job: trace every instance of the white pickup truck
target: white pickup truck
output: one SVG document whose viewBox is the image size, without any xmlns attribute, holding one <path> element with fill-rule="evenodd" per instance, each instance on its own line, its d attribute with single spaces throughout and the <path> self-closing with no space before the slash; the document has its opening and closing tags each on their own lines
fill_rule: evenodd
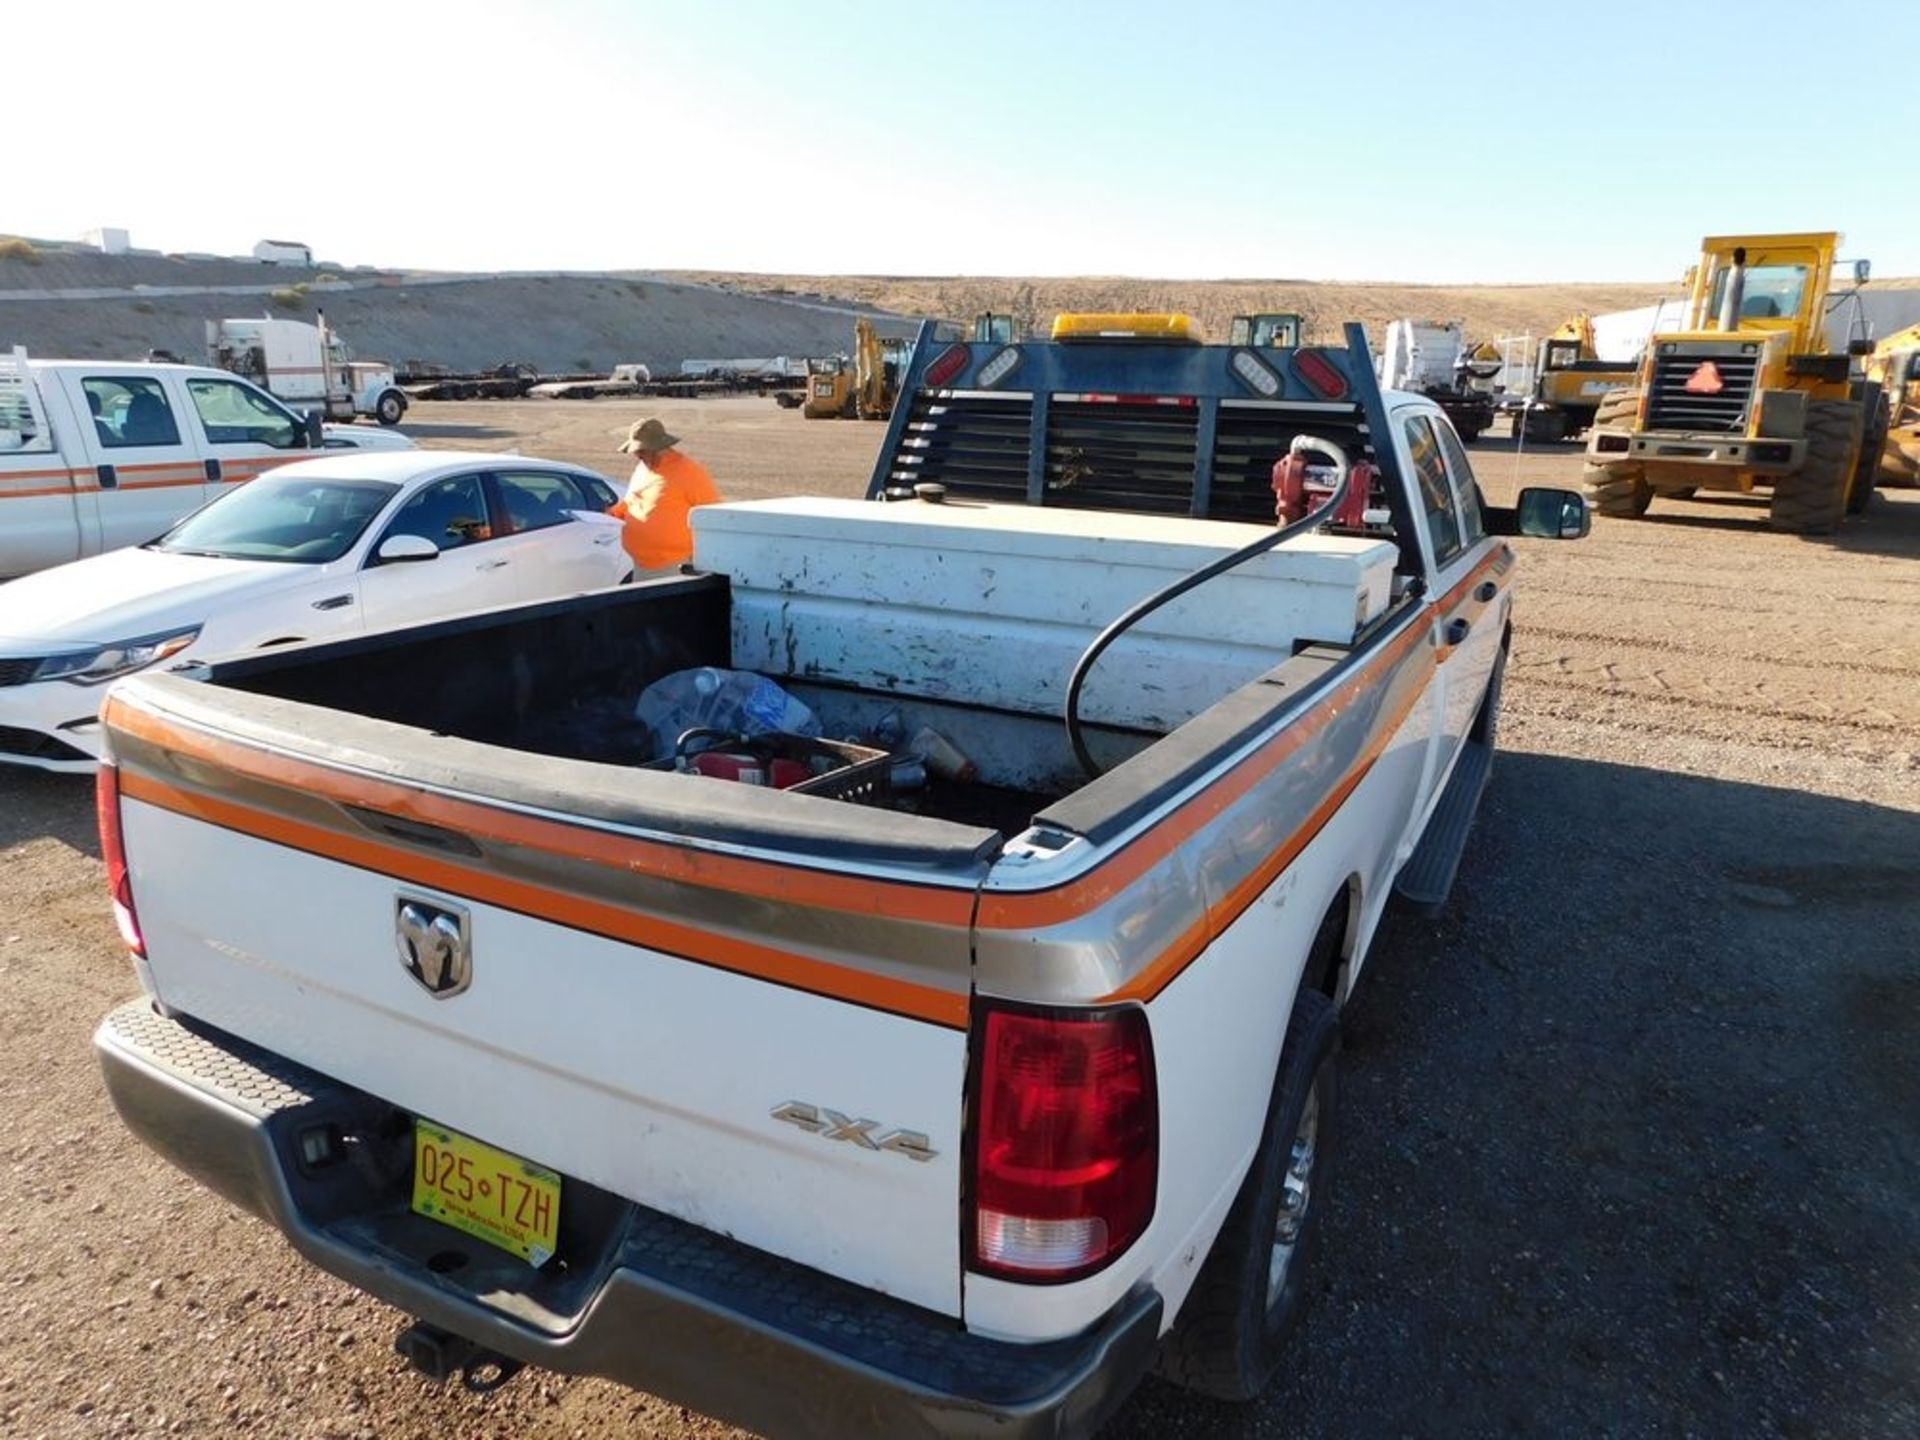
<svg viewBox="0 0 1920 1440">
<path fill-rule="evenodd" d="M 426 1373 L 494 1384 L 523 1363 L 613 1378 L 773 1435 L 1075 1435 L 1097 1427 L 1152 1367 L 1209 1395 L 1251 1397 L 1278 1366 L 1326 1203 L 1340 1016 L 1389 896 L 1444 900 L 1491 760 L 1515 559 L 1504 536 L 1584 534 L 1579 496 L 1534 489 L 1507 511 L 1484 505 L 1462 449 L 1433 401 L 1378 390 L 1358 326 L 1343 347 L 1271 350 L 1113 337 L 967 345 L 924 331 L 867 501 L 783 500 L 697 510 L 693 573 L 647 584 L 120 682 L 108 696 L 99 810 L 114 907 L 145 995 L 106 1017 L 95 1043 L 125 1123 L 184 1170 L 274 1225 L 313 1263 L 418 1318 L 397 1343 Z M 769 676 L 853 746 L 794 789 L 728 782 L 767 772 L 671 764 L 699 732 L 661 742 L 632 721 L 636 696 L 660 678 L 707 667 Z"/>
<path fill-rule="evenodd" d="M 255 386 L 223 370 L 170 364 L 30 359 L 18 349 L 0 356 L 0 581 L 151 538 L 206 501 L 276 465 L 309 457 L 327 447 L 321 420 L 301 416 Z"/>
</svg>

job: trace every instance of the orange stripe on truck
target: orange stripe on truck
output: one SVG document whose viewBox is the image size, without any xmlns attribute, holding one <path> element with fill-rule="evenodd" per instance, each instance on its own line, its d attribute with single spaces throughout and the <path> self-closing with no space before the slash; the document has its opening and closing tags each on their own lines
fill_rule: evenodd
<svg viewBox="0 0 1920 1440">
<path fill-rule="evenodd" d="M 391 846 L 273 815 L 234 802 L 183 790 L 134 771 L 120 776 L 121 795 L 188 817 L 354 867 L 496 905 L 547 921 L 838 1000 L 842 1000 L 955 1029 L 966 1028 L 969 1000 L 966 992 L 940 990 L 872 974 L 509 879 L 453 862 L 416 855 Z"/>
</svg>

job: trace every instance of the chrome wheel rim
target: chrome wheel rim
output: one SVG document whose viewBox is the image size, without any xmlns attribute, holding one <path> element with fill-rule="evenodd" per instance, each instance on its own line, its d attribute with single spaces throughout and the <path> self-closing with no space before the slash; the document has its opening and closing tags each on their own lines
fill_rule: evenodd
<svg viewBox="0 0 1920 1440">
<path fill-rule="evenodd" d="M 1286 1286 L 1294 1256 L 1303 1230 L 1311 1200 L 1313 1169 L 1316 1156 L 1319 1104 L 1319 1088 L 1316 1080 L 1307 1097 L 1288 1155 L 1269 1259 L 1267 1298 L 1269 1307 L 1277 1303 Z"/>
</svg>

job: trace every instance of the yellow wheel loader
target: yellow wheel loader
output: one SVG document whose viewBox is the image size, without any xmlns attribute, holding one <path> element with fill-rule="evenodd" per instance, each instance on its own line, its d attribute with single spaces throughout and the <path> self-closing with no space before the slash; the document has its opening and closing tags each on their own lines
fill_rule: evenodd
<svg viewBox="0 0 1920 1440">
<path fill-rule="evenodd" d="M 1657 495 L 1772 488 L 1769 521 L 1776 530 L 1822 535 L 1865 507 L 1873 486 L 1879 445 L 1880 387 L 1861 373 L 1855 360 L 1872 347 L 1862 340 L 1836 353 L 1828 345 L 1826 325 L 1830 281 L 1840 236 L 1824 233 L 1707 237 L 1692 277 L 1686 330 L 1652 335 L 1633 386 L 1602 398 L 1587 445 L 1584 485 L 1591 504 L 1605 516 L 1640 517 Z M 1866 262 L 1857 263 L 1854 279 L 1865 282 Z"/>
<path fill-rule="evenodd" d="M 1890 334 L 1879 342 L 1866 365 L 1867 377 L 1881 385 L 1887 408 L 1887 429 L 1879 456 L 1879 484 L 1910 487 L 1920 485 L 1920 323 Z"/>
</svg>

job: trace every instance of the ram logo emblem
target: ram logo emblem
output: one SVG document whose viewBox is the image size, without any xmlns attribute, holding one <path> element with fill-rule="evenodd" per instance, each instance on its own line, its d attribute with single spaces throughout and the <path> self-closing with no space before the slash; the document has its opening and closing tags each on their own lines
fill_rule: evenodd
<svg viewBox="0 0 1920 1440">
<path fill-rule="evenodd" d="M 403 967 L 434 998 L 449 998 L 464 991 L 471 984 L 472 972 L 468 917 L 465 909 L 440 905 L 401 895 L 396 902 L 396 944 Z"/>
<path fill-rule="evenodd" d="M 918 1162 L 929 1161 L 937 1156 L 925 1134 L 896 1128 L 876 1135 L 880 1122 L 870 1119 L 852 1117 L 832 1109 L 798 1101 L 789 1101 L 772 1108 L 771 1117 L 828 1140 L 850 1143 L 862 1149 L 899 1154 Z"/>
</svg>

